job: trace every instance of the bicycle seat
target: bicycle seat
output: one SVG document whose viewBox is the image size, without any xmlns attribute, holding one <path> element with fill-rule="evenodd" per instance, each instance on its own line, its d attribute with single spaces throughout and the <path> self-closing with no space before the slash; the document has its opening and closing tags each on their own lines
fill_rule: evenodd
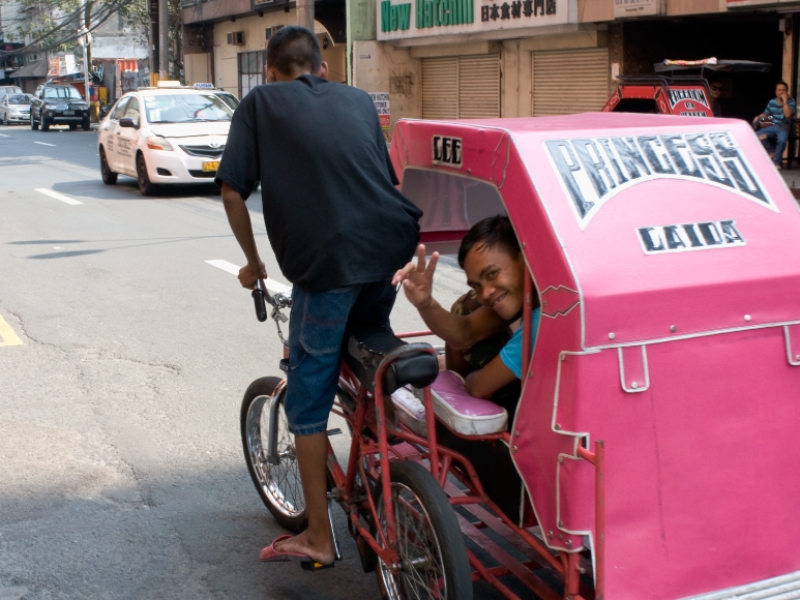
<svg viewBox="0 0 800 600">
<path fill-rule="evenodd" d="M 390 330 L 380 327 L 357 325 L 348 325 L 343 342 L 342 356 L 349 367 L 367 389 L 374 392 L 374 381 L 378 368 L 383 360 L 388 354 L 406 343 L 395 336 Z M 408 385 L 421 388 L 431 384 L 438 374 L 438 361 L 436 355 L 423 352 L 414 352 L 397 358 L 385 371 L 382 384 L 384 394 L 390 394 L 399 388 Z"/>
</svg>

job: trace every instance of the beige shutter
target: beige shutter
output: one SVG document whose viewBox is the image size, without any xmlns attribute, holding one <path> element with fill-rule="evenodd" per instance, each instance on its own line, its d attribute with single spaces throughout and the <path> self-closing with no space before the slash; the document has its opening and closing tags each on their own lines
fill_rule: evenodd
<svg viewBox="0 0 800 600">
<path fill-rule="evenodd" d="M 458 118 L 458 58 L 423 58 L 422 63 L 422 119 L 453 119 Z"/>
<path fill-rule="evenodd" d="M 533 52 L 533 116 L 542 116 L 568 114 L 584 112 L 600 111 L 608 99 L 609 77 L 608 52 L 606 48 L 548 52 Z"/>
<path fill-rule="evenodd" d="M 495 118 L 500 117 L 500 76 L 499 55 L 468 56 L 459 58 L 459 99 L 460 111 L 459 118 Z"/>
<path fill-rule="evenodd" d="M 487 55 L 422 59 L 422 119 L 491 118 L 500 117 L 500 71 L 499 54 Z"/>
</svg>

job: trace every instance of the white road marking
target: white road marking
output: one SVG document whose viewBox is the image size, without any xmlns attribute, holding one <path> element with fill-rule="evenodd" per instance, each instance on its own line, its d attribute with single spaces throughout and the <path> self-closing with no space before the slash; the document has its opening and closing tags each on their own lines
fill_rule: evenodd
<svg viewBox="0 0 800 600">
<path fill-rule="evenodd" d="M 240 267 L 225 260 L 216 259 L 203 261 L 208 264 L 234 275 L 238 275 Z M 268 277 L 265 283 L 268 290 L 275 293 L 283 293 L 291 291 L 291 287 Z"/>
<path fill-rule="evenodd" d="M 0 134 L 0 137 L 7 138 L 11 137 L 9 136 L 4 134 Z"/>
<path fill-rule="evenodd" d="M 35 192 L 36 191 L 61 201 L 67 204 L 72 205 L 79 205 L 83 204 L 82 202 L 61 194 L 57 192 L 44 188 L 36 188 Z"/>
<path fill-rule="evenodd" d="M 52 147 L 56 147 L 56 145 L 54 144 L 47 143 L 43 142 L 35 141 L 32 143 L 37 144 Z"/>
</svg>

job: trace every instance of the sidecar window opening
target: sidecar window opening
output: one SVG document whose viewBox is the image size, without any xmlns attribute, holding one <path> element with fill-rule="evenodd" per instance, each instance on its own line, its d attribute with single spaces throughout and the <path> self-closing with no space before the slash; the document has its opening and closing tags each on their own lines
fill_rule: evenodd
<svg viewBox="0 0 800 600">
<path fill-rule="evenodd" d="M 434 170 L 408 168 L 404 172 L 401 190 L 406 197 L 423 210 L 424 214 L 420 221 L 421 232 L 462 232 L 462 236 L 475 224 L 485 218 L 499 214 L 506 214 L 499 192 L 494 186 L 486 182 L 457 174 Z"/>
</svg>

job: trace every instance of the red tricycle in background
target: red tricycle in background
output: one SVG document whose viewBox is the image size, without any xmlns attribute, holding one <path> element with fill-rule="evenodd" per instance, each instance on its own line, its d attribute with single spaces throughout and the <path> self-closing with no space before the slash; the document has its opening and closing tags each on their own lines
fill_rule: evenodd
<svg viewBox="0 0 800 600">
<path fill-rule="evenodd" d="M 507 598 L 651 600 L 800 597 L 800 520 L 794 517 L 800 493 L 800 450 L 792 443 L 800 417 L 800 211 L 747 122 L 655 115 L 595 113 L 560 117 L 466 121 L 399 121 L 390 152 L 405 195 L 423 209 L 422 240 L 429 248 L 452 253 L 470 227 L 487 216 L 508 214 L 520 243 L 526 268 L 522 392 L 514 414 L 465 394 L 449 372 L 439 372 L 433 347 L 405 343 L 387 331 L 348 331 L 335 412 L 345 419 L 352 438 L 345 466 L 329 451 L 330 499 L 343 506 L 366 571 L 375 569 L 383 597 L 470 599 L 474 581 L 486 581 Z M 296 531 L 304 526 L 304 510 L 291 437 L 281 417 L 283 381 L 267 377 L 251 384 L 242 407 L 242 436 L 249 469 L 264 502 L 283 525 Z M 497 505 L 468 458 L 442 442 L 442 433 L 507 451 L 521 482 L 522 497 L 515 512 Z M 396 424 L 384 419 L 391 393 L 398 405 Z M 538 331 L 532 331 L 530 307 L 541 305 Z M 290 301 L 278 296 L 274 315 Z"/>
</svg>

